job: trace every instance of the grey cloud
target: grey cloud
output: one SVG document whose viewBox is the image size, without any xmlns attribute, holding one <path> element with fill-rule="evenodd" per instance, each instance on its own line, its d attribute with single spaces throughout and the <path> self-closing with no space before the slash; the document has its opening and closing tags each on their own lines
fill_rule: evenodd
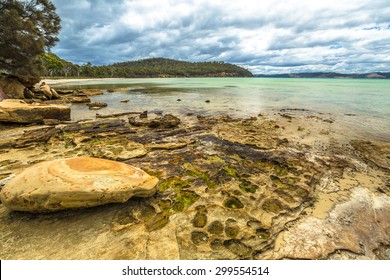
<svg viewBox="0 0 390 280">
<path fill-rule="evenodd" d="M 168 2 L 153 0 L 144 1 L 112 0 L 85 0 L 71 1 L 53 0 L 62 19 L 62 30 L 60 36 L 60 41 L 53 51 L 65 59 L 78 63 L 90 62 L 99 65 L 122 61 L 158 56 L 193 61 L 205 61 L 222 60 L 248 67 L 254 71 L 288 71 L 325 69 L 342 71 L 376 71 L 390 66 L 389 55 L 390 35 L 389 24 L 390 7 L 387 0 L 370 1 L 362 0 L 329 0 L 329 4 L 313 5 L 318 1 L 287 1 L 273 0 L 271 5 L 263 7 L 258 2 L 232 1 L 186 1 L 172 0 Z M 375 26 L 383 26 L 381 30 L 363 30 Z M 184 5 L 181 11 L 178 5 Z M 331 46 L 342 46 L 337 49 Z"/>
</svg>

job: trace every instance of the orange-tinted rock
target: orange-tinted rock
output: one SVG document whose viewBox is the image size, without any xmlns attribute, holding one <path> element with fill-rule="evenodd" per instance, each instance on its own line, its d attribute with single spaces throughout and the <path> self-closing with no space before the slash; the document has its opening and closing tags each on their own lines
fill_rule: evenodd
<svg viewBox="0 0 390 280">
<path fill-rule="evenodd" d="M 155 193 L 155 187 L 158 181 L 156 177 L 150 176 L 140 169 L 121 163 L 114 161 L 96 158 L 84 157 L 75 157 L 77 158 L 61 159 L 40 163 L 28 168 L 19 174 L 5 185 L 1 191 L 0 198 L 6 207 L 10 209 L 20 211 L 39 212 L 54 211 L 66 209 L 89 207 L 118 202 L 122 203 L 134 196 L 141 197 L 148 197 Z"/>
</svg>

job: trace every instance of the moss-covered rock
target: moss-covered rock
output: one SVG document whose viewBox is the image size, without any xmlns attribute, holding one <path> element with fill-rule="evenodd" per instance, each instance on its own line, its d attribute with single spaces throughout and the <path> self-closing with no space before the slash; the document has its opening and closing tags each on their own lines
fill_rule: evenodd
<svg viewBox="0 0 390 280">
<path fill-rule="evenodd" d="M 228 198 L 223 202 L 223 204 L 226 208 L 235 209 L 240 209 L 244 207 L 244 204 L 236 197 L 232 196 Z"/>
<path fill-rule="evenodd" d="M 226 248 L 236 255 L 240 258 L 248 258 L 250 257 L 252 252 L 252 248 L 239 240 L 235 239 L 231 239 L 229 240 L 225 240 L 223 243 L 224 247 Z"/>
<path fill-rule="evenodd" d="M 173 205 L 172 209 L 177 212 L 181 212 L 187 210 L 188 208 L 189 207 L 199 199 L 199 194 L 198 196 L 195 192 L 189 191 L 180 191 L 177 195 L 177 196 Z"/>
<path fill-rule="evenodd" d="M 219 221 L 213 221 L 208 227 L 208 232 L 212 234 L 218 235 L 223 233 L 224 229 L 224 228 L 223 224 Z"/>
<path fill-rule="evenodd" d="M 203 228 L 207 223 L 207 215 L 205 213 L 201 212 L 197 212 L 192 222 L 194 227 L 201 228 Z"/>
<path fill-rule="evenodd" d="M 193 231 L 191 234 L 191 239 L 194 244 L 198 245 L 207 243 L 209 239 L 208 234 L 200 231 Z"/>
</svg>

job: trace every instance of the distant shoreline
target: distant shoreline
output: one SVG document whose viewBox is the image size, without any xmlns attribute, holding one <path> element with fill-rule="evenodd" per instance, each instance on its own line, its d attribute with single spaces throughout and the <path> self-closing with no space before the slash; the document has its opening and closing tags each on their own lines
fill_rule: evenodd
<svg viewBox="0 0 390 280">
<path fill-rule="evenodd" d="M 60 84 L 67 83 L 82 82 L 80 81 L 86 82 L 93 81 L 108 80 L 112 80 L 125 79 L 123 78 L 43 78 L 40 82 L 40 83 L 44 82 L 50 85 L 55 85 Z"/>
<path fill-rule="evenodd" d="M 294 73 L 272 74 L 254 74 L 254 77 L 267 78 L 315 78 L 334 79 L 332 78 L 339 79 L 390 79 L 390 72 L 382 72 L 364 73 L 360 74 L 356 73 L 349 73 L 345 74 L 332 72 L 304 72 L 302 73 Z"/>
</svg>

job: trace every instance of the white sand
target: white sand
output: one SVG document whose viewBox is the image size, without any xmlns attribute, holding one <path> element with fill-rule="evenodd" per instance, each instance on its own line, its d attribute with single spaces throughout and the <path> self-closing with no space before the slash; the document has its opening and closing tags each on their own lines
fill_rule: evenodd
<svg viewBox="0 0 390 280">
<path fill-rule="evenodd" d="M 95 81 L 108 80 L 106 81 L 118 80 L 118 78 L 77 78 L 73 78 L 69 79 L 45 79 L 41 80 L 39 84 L 40 84 L 43 82 L 47 83 L 48 85 L 52 85 L 68 83 L 72 83 L 84 81 L 83 82 Z"/>
</svg>

